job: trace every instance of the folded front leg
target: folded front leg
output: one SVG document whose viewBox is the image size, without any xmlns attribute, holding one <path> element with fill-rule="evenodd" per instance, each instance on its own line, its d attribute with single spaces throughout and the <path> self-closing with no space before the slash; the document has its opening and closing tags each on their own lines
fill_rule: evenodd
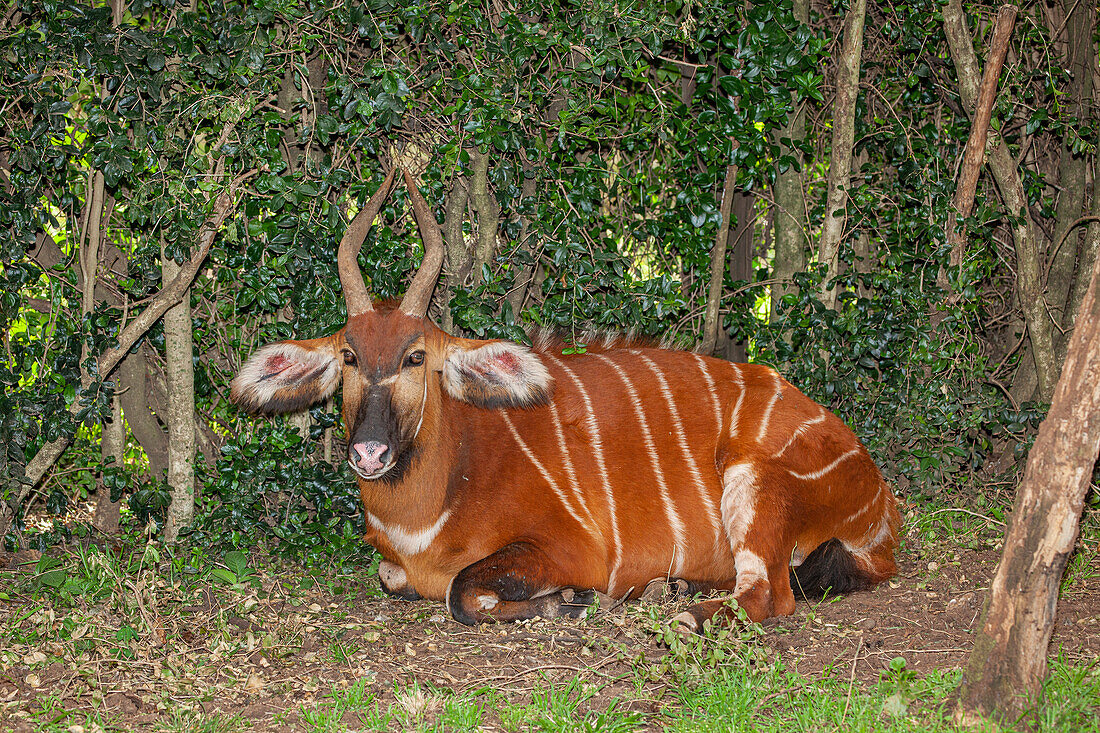
<svg viewBox="0 0 1100 733">
<path fill-rule="evenodd" d="M 578 590 L 564 585 L 560 571 L 538 547 L 526 542 L 516 542 L 463 569 L 453 579 L 447 597 L 448 608 L 456 620 L 468 625 L 487 622 L 512 621 L 534 618 L 580 617 L 592 602 L 595 594 L 591 589 Z"/>
</svg>

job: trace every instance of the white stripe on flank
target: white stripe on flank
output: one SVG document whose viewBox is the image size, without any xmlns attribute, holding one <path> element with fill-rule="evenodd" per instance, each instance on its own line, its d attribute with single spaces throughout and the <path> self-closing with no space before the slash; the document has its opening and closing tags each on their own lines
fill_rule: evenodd
<svg viewBox="0 0 1100 733">
<path fill-rule="evenodd" d="M 706 363 L 702 357 L 698 354 L 693 354 L 695 360 L 707 384 L 707 391 L 710 397 L 715 413 L 716 424 L 717 428 L 716 435 L 721 436 L 723 420 L 722 421 L 721 406 L 718 397 L 714 381 L 707 368 Z"/>
<path fill-rule="evenodd" d="M 673 556 L 672 571 L 676 576 L 680 574 L 686 554 L 686 541 L 685 528 L 673 505 L 663 471 L 661 468 L 655 444 L 636 390 L 625 371 L 611 359 L 601 353 L 593 355 L 611 366 L 626 386 L 633 407 L 642 430 L 644 442 L 654 470 L 662 503 L 674 537 L 675 544 Z"/>
<path fill-rule="evenodd" d="M 796 429 L 792 433 L 786 444 L 777 452 L 773 455 L 773 459 L 781 457 L 786 450 L 813 425 L 823 422 L 826 418 L 826 414 L 824 408 L 819 405 L 819 415 L 805 422 Z"/>
<path fill-rule="evenodd" d="M 737 436 L 741 410 L 746 390 L 744 379 L 741 369 L 736 364 L 732 364 L 733 369 L 736 377 L 735 381 L 739 388 L 739 393 L 731 416 L 729 428 L 729 437 L 733 438 Z"/>
<path fill-rule="evenodd" d="M 550 404 L 551 414 L 564 464 L 572 492 L 580 508 L 588 518 L 590 525 L 598 529 L 598 525 L 588 507 L 578 482 L 574 465 L 569 452 L 562 425 L 556 404 L 552 401 Z"/>
<path fill-rule="evenodd" d="M 722 528 L 716 507 L 700 473 L 697 463 L 689 447 L 685 431 L 670 388 L 666 378 L 653 361 L 643 353 L 638 351 L 631 351 L 642 361 L 646 364 L 653 374 L 657 377 L 659 389 L 665 399 L 673 424 L 679 446 L 687 464 L 690 473 L 713 529 L 715 548 L 722 535 Z"/>
<path fill-rule="evenodd" d="M 722 515 L 726 528 L 731 550 L 736 556 L 744 542 L 749 528 L 755 517 L 756 487 L 756 471 L 750 463 L 739 463 L 728 466 L 723 475 L 723 492 L 721 505 Z"/>
<path fill-rule="evenodd" d="M 866 503 L 843 521 L 846 524 L 854 521 L 873 508 L 877 505 L 881 497 L 886 484 L 881 481 L 875 495 L 872 500 Z"/>
<path fill-rule="evenodd" d="M 792 470 L 788 472 L 796 478 L 804 480 L 817 480 L 833 470 L 842 462 L 860 452 L 858 448 L 854 448 L 840 456 L 826 466 L 816 471 L 813 471 L 803 474 L 798 473 Z"/>
<path fill-rule="evenodd" d="M 864 562 L 869 562 L 867 558 L 876 547 L 886 540 L 890 533 L 891 528 L 888 519 L 888 514 L 884 513 L 878 522 L 878 529 L 875 531 L 875 522 L 870 523 L 867 530 L 862 537 L 872 536 L 869 540 L 865 539 L 862 546 L 858 546 L 852 545 L 847 542 L 843 542 L 845 549 L 864 560 Z"/>
<path fill-rule="evenodd" d="M 439 534 L 450 515 L 450 510 L 445 510 L 434 524 L 422 530 L 410 531 L 397 526 L 388 527 L 379 519 L 369 512 L 366 513 L 369 524 L 387 537 L 397 552 L 405 556 L 410 556 L 418 554 L 427 548 Z"/>
<path fill-rule="evenodd" d="M 550 473 L 534 454 L 522 438 L 505 410 L 501 409 L 498 412 L 522 451 L 531 461 L 571 516 L 577 521 L 579 525 L 595 537 L 599 534 L 578 514 L 567 496 L 561 489 Z"/>
<path fill-rule="evenodd" d="M 757 440 L 758 443 L 762 442 L 765 436 L 772 412 L 776 401 L 781 397 L 782 387 L 778 373 L 773 370 L 769 370 L 773 378 L 775 385 L 775 391 L 764 411 L 760 424 Z"/>
<path fill-rule="evenodd" d="M 607 593 L 615 597 L 617 576 L 622 560 L 622 549 L 615 501 L 595 413 L 589 394 L 581 381 L 571 369 L 547 351 L 543 356 L 554 362 L 572 380 L 583 400 L 585 408 L 585 427 L 594 453 L 601 482 L 606 500 L 611 523 L 612 545 L 612 566 L 609 577 Z"/>
</svg>

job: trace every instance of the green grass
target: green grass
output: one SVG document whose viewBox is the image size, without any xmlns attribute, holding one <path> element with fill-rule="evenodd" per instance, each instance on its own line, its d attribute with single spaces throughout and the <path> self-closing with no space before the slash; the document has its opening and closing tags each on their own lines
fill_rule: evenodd
<svg viewBox="0 0 1100 733">
<path fill-rule="evenodd" d="M 199 712 L 192 712 L 174 711 L 167 720 L 157 727 L 158 733 L 235 733 L 253 730 L 251 723 L 238 715 L 207 714 Z"/>
<path fill-rule="evenodd" d="M 368 689 L 368 681 L 360 680 L 349 686 L 342 688 L 334 687 L 323 702 L 309 706 L 301 706 L 298 711 L 298 717 L 305 730 L 315 733 L 325 733 L 342 731 L 353 728 L 365 731 L 377 730 L 386 731 L 393 717 Z"/>
<path fill-rule="evenodd" d="M 542 731 L 548 733 L 569 733 L 573 731 L 623 733 L 640 728 L 645 721 L 639 713 L 624 709 L 622 698 L 614 697 L 607 701 L 593 699 L 602 691 L 600 686 L 572 680 L 564 684 L 549 684 L 543 689 L 532 692 L 530 705 L 507 706 L 501 713 L 502 726 L 508 731 Z"/>
<path fill-rule="evenodd" d="M 700 685 L 683 684 L 673 692 L 676 702 L 667 709 L 666 729 L 679 733 L 704 733 L 712 731 L 779 733 L 830 731 L 858 732 L 959 731 L 952 719 L 961 672 L 955 670 L 920 676 L 908 671 L 896 661 L 877 684 L 865 690 L 840 676 L 804 677 L 779 664 L 757 667 L 730 665 L 718 671 L 712 680 Z M 1095 663 L 1081 667 L 1057 658 L 1051 662 L 1050 672 L 1036 716 L 1038 731 L 1100 732 L 1100 667 Z M 1001 730 L 991 724 L 974 730 Z"/>
<path fill-rule="evenodd" d="M 318 732 L 352 730 L 474 731 L 489 728 L 511 731 L 630 731 L 655 728 L 684 733 L 711 731 L 795 732 L 800 731 L 954 731 L 954 697 L 961 677 L 957 669 L 918 675 L 896 659 L 871 686 L 850 682 L 846 664 L 815 675 L 800 675 L 767 646 L 765 633 L 757 625 L 712 630 L 709 637 L 683 638 L 669 630 L 666 611 L 651 605 L 633 604 L 624 609 L 635 637 L 623 639 L 610 649 L 618 656 L 614 674 L 584 673 L 565 680 L 537 672 L 517 681 L 515 687 L 452 688 L 417 680 L 396 670 L 382 682 L 372 673 L 351 684 L 335 683 L 316 702 L 293 702 L 275 718 L 291 729 Z M 214 670 L 227 660 L 264 648 L 275 664 L 301 646 L 301 630 L 273 626 L 271 615 L 255 633 L 226 625 L 229 613 L 247 618 L 253 605 L 274 587 L 294 610 L 316 625 L 317 663 L 359 669 L 380 636 L 374 625 L 360 624 L 370 633 L 352 637 L 340 626 L 348 612 L 339 606 L 363 583 L 361 576 L 316 577 L 307 571 L 289 572 L 242 553 L 210 559 L 198 552 L 148 545 L 121 551 L 79 549 L 42 559 L 11 583 L 9 599 L 0 599 L 0 665 L 40 677 L 52 663 L 77 664 L 84 653 L 109 651 L 99 664 L 129 667 L 152 632 L 147 620 L 154 605 L 166 616 L 200 603 L 203 593 L 213 591 L 223 609 L 207 613 L 208 633 L 185 663 Z M 1053 658 L 1034 718 L 1039 732 L 1100 732 L 1100 664 Z M 130 728 L 118 714 L 71 709 L 70 702 L 44 687 L 40 696 L 19 708 L 0 704 L 0 733 L 14 728 L 14 714 L 36 731 L 118 731 Z M 227 733 L 264 727 L 239 715 L 176 710 L 165 696 L 166 712 L 149 726 L 163 732 Z M 1063 586 L 1069 592 L 1094 573 L 1100 524 L 1094 511 L 1082 528 L 1082 539 Z M 957 533 L 973 518 L 944 513 L 926 520 L 929 531 Z M 325 586 L 332 595 L 315 607 L 303 587 Z M 657 638 L 664 644 L 664 654 L 639 654 Z M 439 609 L 425 605 L 414 614 L 419 622 Z M 165 667 L 162 674 L 178 679 L 190 670 Z M 592 622 L 591 634 L 608 642 L 599 620 Z M 400 624 L 385 633 L 403 633 Z"/>
</svg>

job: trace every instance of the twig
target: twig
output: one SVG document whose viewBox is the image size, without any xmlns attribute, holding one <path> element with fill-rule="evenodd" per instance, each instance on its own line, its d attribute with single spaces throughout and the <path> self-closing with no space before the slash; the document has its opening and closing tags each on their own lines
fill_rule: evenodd
<svg viewBox="0 0 1100 733">
<path fill-rule="evenodd" d="M 845 705 L 842 713 L 841 726 L 843 725 L 850 703 L 853 688 L 856 669 L 859 656 L 862 647 L 863 637 L 862 632 L 859 637 L 850 672 L 850 676 Z"/>
<path fill-rule="evenodd" d="M 964 513 L 997 525 L 1005 526 L 1004 522 L 986 516 L 963 508 L 944 508 L 926 514 L 925 517 L 931 517 L 941 513 L 954 512 Z"/>
</svg>

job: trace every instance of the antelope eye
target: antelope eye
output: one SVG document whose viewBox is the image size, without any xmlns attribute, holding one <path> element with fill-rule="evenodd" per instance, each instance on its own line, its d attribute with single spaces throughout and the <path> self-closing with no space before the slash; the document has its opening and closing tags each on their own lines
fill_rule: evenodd
<svg viewBox="0 0 1100 733">
<path fill-rule="evenodd" d="M 355 366 L 357 363 L 357 359 L 353 351 L 345 350 L 343 352 L 343 359 L 345 364 L 351 366 Z"/>
<path fill-rule="evenodd" d="M 418 366 L 424 363 L 425 356 L 425 352 L 417 350 L 409 354 L 406 359 L 406 364 L 412 366 Z"/>
</svg>

